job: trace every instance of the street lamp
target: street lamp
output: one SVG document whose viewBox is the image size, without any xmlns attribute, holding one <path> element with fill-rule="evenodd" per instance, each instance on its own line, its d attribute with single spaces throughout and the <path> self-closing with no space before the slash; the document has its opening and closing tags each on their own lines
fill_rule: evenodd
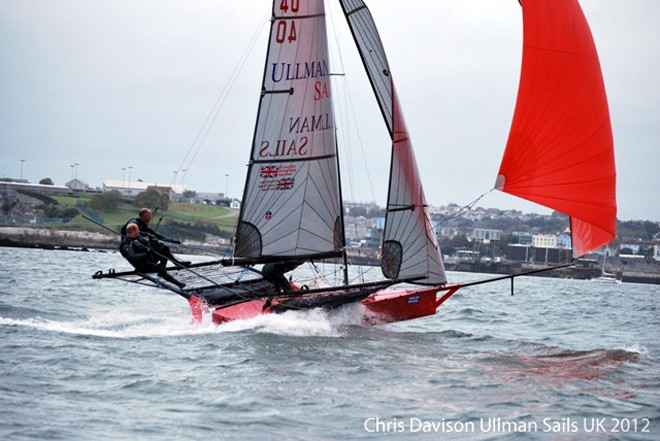
<svg viewBox="0 0 660 441">
<path fill-rule="evenodd" d="M 175 194 L 179 194 L 177 190 L 178 190 L 178 188 L 176 182 L 177 177 L 178 173 L 178 170 L 172 171 L 173 175 L 174 173 L 174 177 L 171 182 L 171 187 Z"/>
<path fill-rule="evenodd" d="M 25 159 L 20 159 L 20 178 L 21 182 L 23 178 L 23 165 L 25 161 Z"/>
<path fill-rule="evenodd" d="M 125 186 L 126 168 L 124 167 L 122 167 L 123 175 L 122 184 L 122 188 L 125 194 Z"/>
<path fill-rule="evenodd" d="M 225 194 L 224 196 L 226 200 L 228 197 L 228 186 L 229 174 L 225 174 L 226 178 L 226 188 Z"/>
<path fill-rule="evenodd" d="M 71 164 L 73 165 L 70 165 L 71 169 L 71 180 L 75 179 L 74 178 L 74 171 L 75 165 Z"/>
<path fill-rule="evenodd" d="M 75 168 L 74 169 L 74 178 L 77 179 L 77 169 L 80 164 L 78 163 L 74 163 Z"/>
<path fill-rule="evenodd" d="M 128 168 L 129 172 L 129 178 L 128 182 L 129 186 L 129 190 L 131 187 L 131 173 L 133 166 L 129 166 Z"/>
</svg>

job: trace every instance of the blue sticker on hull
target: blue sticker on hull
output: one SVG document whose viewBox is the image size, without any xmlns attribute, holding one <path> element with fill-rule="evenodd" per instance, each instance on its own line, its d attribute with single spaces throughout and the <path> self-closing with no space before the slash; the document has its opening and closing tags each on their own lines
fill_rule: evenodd
<svg viewBox="0 0 660 441">
<path fill-rule="evenodd" d="M 420 299 L 420 295 L 416 295 L 408 297 L 407 302 L 409 304 L 414 304 L 419 303 Z"/>
</svg>

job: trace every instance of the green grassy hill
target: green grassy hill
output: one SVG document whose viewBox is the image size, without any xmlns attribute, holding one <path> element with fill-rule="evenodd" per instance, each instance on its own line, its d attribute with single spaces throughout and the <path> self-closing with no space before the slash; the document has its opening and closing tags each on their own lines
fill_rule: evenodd
<svg viewBox="0 0 660 441">
<path fill-rule="evenodd" d="M 214 205 L 194 204 L 175 202 L 170 202 L 167 212 L 161 209 L 155 212 L 154 218 L 151 222 L 153 229 L 157 226 L 159 232 L 172 238 L 181 240 L 186 239 L 203 240 L 207 233 L 223 237 L 230 237 L 233 233 L 237 219 L 238 211 Z M 76 197 L 68 196 L 53 197 L 60 206 L 76 208 L 82 205 L 93 214 L 102 218 L 104 226 L 118 232 L 127 220 L 136 217 L 139 209 L 131 199 L 125 198 L 116 209 L 97 210 L 89 208 L 89 202 L 93 196 L 86 194 L 82 194 Z M 63 229 L 73 227 L 80 230 L 103 231 L 103 228 L 98 226 L 79 215 L 66 224 L 62 224 Z M 155 211 L 155 206 L 150 208 Z"/>
</svg>

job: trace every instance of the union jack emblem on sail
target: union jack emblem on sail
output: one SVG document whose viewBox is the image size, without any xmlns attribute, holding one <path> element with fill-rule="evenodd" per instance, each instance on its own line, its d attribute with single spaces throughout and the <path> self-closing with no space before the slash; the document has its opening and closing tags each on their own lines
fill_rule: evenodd
<svg viewBox="0 0 660 441">
<path fill-rule="evenodd" d="M 260 171 L 260 177 L 263 178 L 272 178 L 277 177 L 279 169 L 279 166 L 261 166 Z"/>
<path fill-rule="evenodd" d="M 277 189 L 280 190 L 289 190 L 293 188 L 294 186 L 295 180 L 292 178 L 282 178 L 284 179 L 280 179 L 277 183 Z"/>
</svg>

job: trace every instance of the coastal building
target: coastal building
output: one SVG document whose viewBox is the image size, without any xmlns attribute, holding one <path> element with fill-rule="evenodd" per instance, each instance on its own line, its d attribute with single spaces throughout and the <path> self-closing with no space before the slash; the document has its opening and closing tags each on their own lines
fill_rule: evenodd
<svg viewBox="0 0 660 441">
<path fill-rule="evenodd" d="M 507 252 L 506 256 L 508 260 L 520 262 L 541 263 L 545 263 L 556 264 L 569 262 L 571 259 L 571 249 L 560 248 L 556 247 L 536 247 L 520 244 L 510 244 L 507 248 Z"/>
<path fill-rule="evenodd" d="M 71 191 L 68 187 L 64 186 L 41 184 L 36 184 L 30 183 L 26 180 L 0 179 L 0 191 L 7 190 L 11 190 L 29 192 L 47 195 L 67 195 L 71 193 Z"/>
<path fill-rule="evenodd" d="M 550 248 L 541 247 L 537 248 L 534 248 L 533 262 L 539 263 L 554 264 L 567 263 L 571 261 L 572 250 L 554 247 Z"/>
<path fill-rule="evenodd" d="M 621 242 L 619 246 L 618 253 L 619 255 L 636 256 L 647 256 L 652 257 L 656 255 L 656 249 L 658 246 L 658 242 L 655 240 L 651 241 L 637 240 L 635 241 L 627 239 L 627 240 Z"/>
<path fill-rule="evenodd" d="M 196 203 L 201 204 L 217 204 L 217 202 L 225 198 L 224 193 L 202 192 L 196 192 L 192 198 L 187 198 L 183 195 L 179 200 L 189 202 L 192 200 Z"/>
<path fill-rule="evenodd" d="M 77 178 L 74 179 L 69 181 L 64 185 L 72 191 L 77 192 L 84 192 L 89 190 L 89 185 L 84 180 Z"/>
<path fill-rule="evenodd" d="M 355 243 L 359 242 L 363 240 L 369 235 L 369 231 L 374 223 L 363 216 L 348 216 L 345 220 L 346 225 L 345 232 L 345 238 L 347 243 Z"/>
<path fill-rule="evenodd" d="M 116 191 L 120 192 L 123 195 L 133 197 L 138 195 L 140 193 L 152 189 L 169 194 L 171 198 L 182 194 L 185 190 L 185 186 L 180 184 L 167 184 L 139 181 L 107 180 L 103 180 L 103 192 Z"/>
<path fill-rule="evenodd" d="M 642 250 L 643 244 L 640 242 L 622 242 L 619 247 L 620 253 L 627 254 L 635 255 L 642 254 Z"/>
<path fill-rule="evenodd" d="M 492 241 L 499 241 L 501 236 L 501 232 L 502 231 L 498 230 L 476 228 L 472 230 L 471 240 L 479 242 L 486 244 L 490 243 Z"/>
<path fill-rule="evenodd" d="M 461 261 L 465 262 L 469 262 L 478 261 L 480 256 L 479 252 L 477 251 L 462 249 L 460 249 L 456 251 L 456 257 Z"/>
<path fill-rule="evenodd" d="M 536 248 L 557 248 L 557 236 L 553 235 L 533 235 L 532 246 Z"/>
<path fill-rule="evenodd" d="M 461 233 L 460 229 L 456 227 L 443 227 L 439 225 L 434 225 L 434 231 L 436 231 L 436 235 L 439 237 L 453 238 L 454 237 Z"/>
<path fill-rule="evenodd" d="M 531 246 L 524 244 L 509 244 L 507 248 L 506 256 L 508 260 L 520 262 L 526 262 L 530 260 L 531 252 Z"/>
<path fill-rule="evenodd" d="M 557 245 L 559 248 L 572 249 L 572 240 L 570 234 L 565 233 L 561 233 L 556 236 Z"/>
<path fill-rule="evenodd" d="M 531 233 L 525 232 L 513 232 L 512 235 L 513 237 L 517 238 L 517 243 L 523 245 L 532 245 L 533 241 L 533 236 Z"/>
</svg>

